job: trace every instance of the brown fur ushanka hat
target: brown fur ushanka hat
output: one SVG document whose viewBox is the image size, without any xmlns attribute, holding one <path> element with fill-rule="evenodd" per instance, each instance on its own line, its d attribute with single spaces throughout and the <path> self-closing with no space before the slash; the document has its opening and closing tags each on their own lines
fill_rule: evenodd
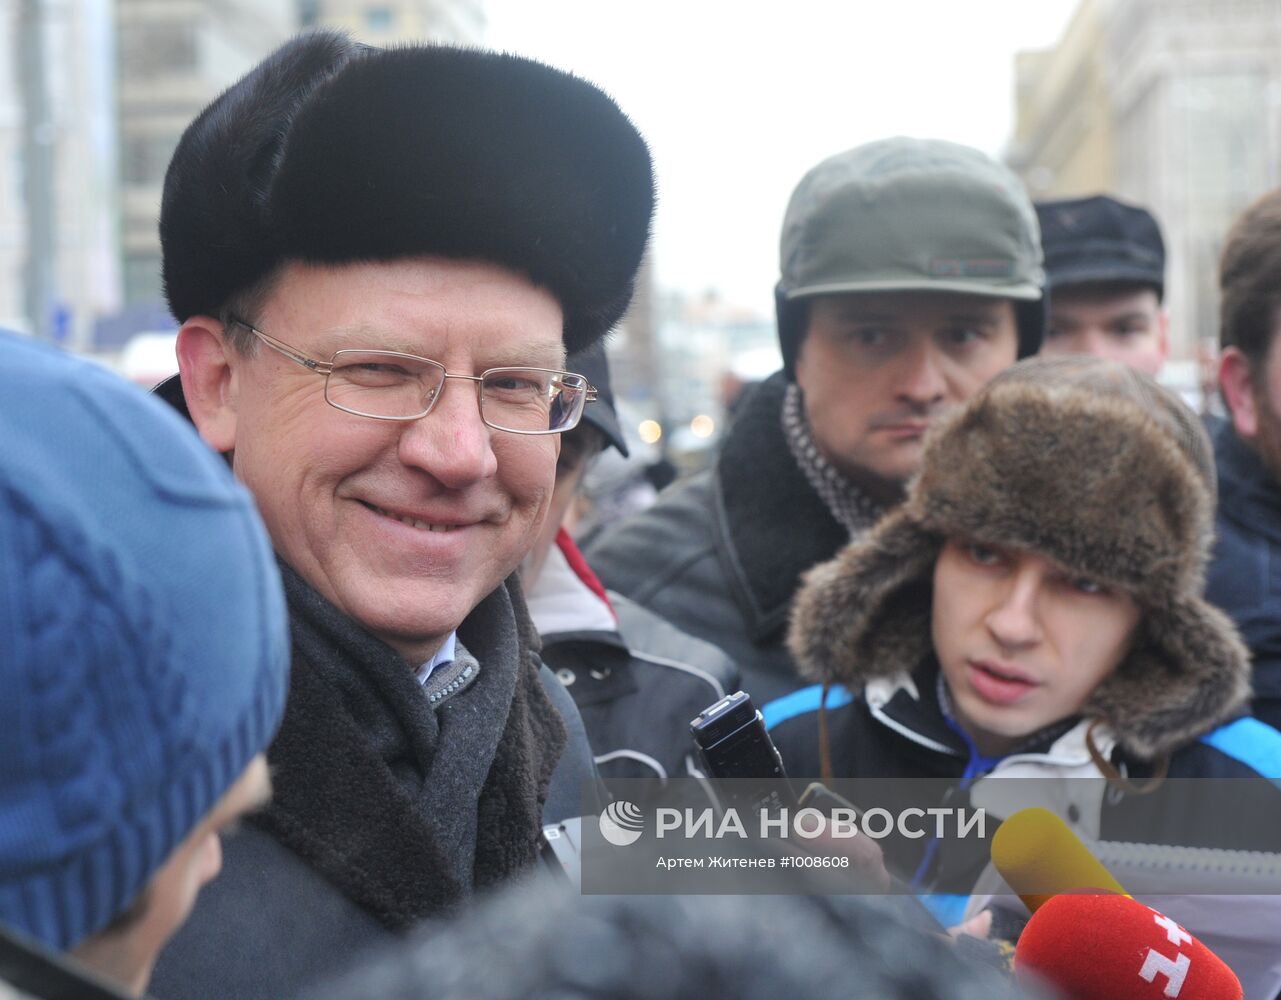
<svg viewBox="0 0 1281 1000">
<path fill-rule="evenodd" d="M 1093 357 L 1029 358 L 998 375 L 985 389 L 931 431 L 905 503 L 835 558 L 810 570 L 794 604 L 789 644 L 803 674 L 814 680 L 856 687 L 871 679 L 913 670 L 930 655 L 933 568 L 944 541 L 958 539 L 1035 553 L 1134 597 L 1144 616 L 1127 657 L 1094 692 L 1083 713 L 1108 724 L 1122 748 L 1142 759 L 1155 758 L 1216 727 L 1242 708 L 1250 695 L 1248 654 L 1229 618 L 1203 600 L 1204 571 L 1213 537 L 1215 474 L 1211 446 L 1199 420 L 1174 394 L 1125 366 Z"/>
<path fill-rule="evenodd" d="M 597 87 L 568 73 L 515 55 L 434 44 L 375 49 L 334 32 L 318 31 L 287 42 L 214 101 L 185 131 L 166 174 L 160 222 L 165 292 L 172 312 L 180 322 L 200 313 L 216 316 L 232 296 L 252 290 L 282 262 L 341 263 L 433 255 L 484 260 L 511 268 L 547 288 L 563 306 L 566 350 L 578 350 L 600 339 L 624 313 L 648 238 L 655 193 L 647 144 L 616 104 Z"/>
</svg>

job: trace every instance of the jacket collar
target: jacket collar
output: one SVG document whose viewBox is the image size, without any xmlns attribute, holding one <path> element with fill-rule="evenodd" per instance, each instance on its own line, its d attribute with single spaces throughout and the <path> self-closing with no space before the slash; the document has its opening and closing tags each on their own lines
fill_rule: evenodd
<svg viewBox="0 0 1281 1000">
<path fill-rule="evenodd" d="M 614 636 L 617 632 L 617 617 L 602 586 L 586 563 L 572 538 L 562 527 L 558 533 L 555 544 L 550 547 L 538 578 L 527 589 L 525 596 L 535 628 L 544 637 L 566 633 L 601 633 Z"/>
<path fill-rule="evenodd" d="M 1220 516 L 1243 526 L 1252 534 L 1262 534 L 1272 541 L 1281 543 L 1281 488 L 1258 454 L 1237 435 L 1230 421 L 1225 420 L 1213 430 L 1212 437 L 1215 451 L 1219 482 L 1218 512 Z"/>
<path fill-rule="evenodd" d="M 937 662 L 932 658 L 912 673 L 904 672 L 871 680 L 864 686 L 864 697 L 874 718 L 914 742 L 940 753 L 966 758 L 973 754 L 973 749 L 948 721 L 947 693 Z M 1015 760 L 1032 757 L 1043 758 L 1060 765 L 1090 763 L 1083 739 L 1089 721 L 1073 718 L 1046 727 L 1031 735 L 999 761 L 1002 769 Z M 1105 754 L 1110 753 L 1114 742 L 1109 730 L 1101 726 L 1096 741 Z"/>
<path fill-rule="evenodd" d="M 864 687 L 864 697 L 874 719 L 913 742 L 941 754 L 963 758 L 967 756 L 966 744 L 947 723 L 938 699 L 933 670 L 923 668 L 914 675 L 905 672 L 894 676 L 873 679 Z"/>
<path fill-rule="evenodd" d="M 850 538 L 806 480 L 785 440 L 781 412 L 788 381 L 780 371 L 756 388 L 743 405 L 720 452 L 716 467 L 716 523 L 718 552 L 753 642 L 763 643 L 785 626 L 793 597 L 799 585 L 801 574 L 817 563 L 831 558 Z"/>
</svg>

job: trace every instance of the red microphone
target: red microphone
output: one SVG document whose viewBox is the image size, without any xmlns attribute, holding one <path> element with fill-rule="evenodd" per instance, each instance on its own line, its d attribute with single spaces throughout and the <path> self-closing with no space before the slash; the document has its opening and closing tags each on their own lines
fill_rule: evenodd
<svg viewBox="0 0 1281 1000">
<path fill-rule="evenodd" d="M 1054 896 L 1039 907 L 1020 936 L 1015 953 L 1015 968 L 1018 973 L 1033 972 L 1073 1000 L 1242 1000 L 1243 989 L 1235 974 L 1220 958 L 1171 919 L 1125 895 L 1066 895 Z"/>
</svg>

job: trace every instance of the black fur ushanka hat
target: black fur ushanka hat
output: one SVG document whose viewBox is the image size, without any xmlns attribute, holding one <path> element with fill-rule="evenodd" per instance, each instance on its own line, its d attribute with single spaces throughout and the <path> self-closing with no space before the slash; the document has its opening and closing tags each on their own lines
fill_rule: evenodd
<svg viewBox="0 0 1281 1000">
<path fill-rule="evenodd" d="M 1143 612 L 1139 630 L 1125 659 L 1092 694 L 1083 714 L 1108 724 L 1123 749 L 1149 760 L 1185 744 L 1237 714 L 1249 698 L 1250 657 L 1230 619 L 1203 600 L 1204 572 L 1213 536 L 1215 473 L 1210 443 L 1197 417 L 1172 393 L 1120 364 L 1088 357 L 1037 358 L 1018 362 L 931 431 L 905 503 L 882 519 L 869 534 L 808 573 L 794 603 L 789 643 L 803 674 L 814 680 L 857 687 L 869 680 L 913 670 L 931 654 L 932 570 L 945 540 L 958 539 L 1037 553 L 1070 570 L 1132 595 Z"/>
<path fill-rule="evenodd" d="M 654 199 L 651 160 L 644 139 L 611 99 L 594 86 L 565 72 L 513 55 L 428 44 L 376 50 L 333 32 L 315 32 L 286 43 L 208 106 L 183 134 L 166 175 L 160 223 L 164 285 L 170 308 L 180 322 L 195 314 L 216 315 L 232 296 L 252 288 L 286 260 L 329 263 L 393 259 L 422 254 L 486 260 L 518 271 L 552 292 L 564 308 L 564 339 L 570 352 L 598 340 L 624 314 L 648 237 Z"/>
</svg>

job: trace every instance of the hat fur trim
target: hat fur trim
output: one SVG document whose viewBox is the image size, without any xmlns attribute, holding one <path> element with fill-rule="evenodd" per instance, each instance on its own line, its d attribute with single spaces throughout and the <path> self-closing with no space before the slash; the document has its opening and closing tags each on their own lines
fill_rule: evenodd
<svg viewBox="0 0 1281 1000">
<path fill-rule="evenodd" d="M 861 542 L 847 546 L 834 558 L 807 571 L 793 604 L 789 645 L 802 676 L 814 681 L 858 686 L 874 678 L 892 675 L 918 665 L 931 651 L 930 625 L 932 572 L 942 541 L 925 532 L 908 512 L 900 508 L 884 517 Z"/>
<path fill-rule="evenodd" d="M 1145 760 L 1174 749 L 1234 716 L 1249 699 L 1249 655 L 1229 619 L 1201 598 L 1204 568 L 1212 538 L 1212 495 L 1197 448 L 1185 449 L 1159 416 L 1122 397 L 1081 387 L 1014 379 L 989 389 L 930 433 L 921 472 L 911 485 L 907 502 L 834 559 L 811 570 L 795 600 L 789 644 L 802 673 L 812 680 L 854 686 L 914 669 L 932 653 L 931 624 L 933 568 L 945 539 L 958 539 L 1040 554 L 1065 568 L 1133 595 L 1144 616 L 1127 657 L 1095 691 L 1084 712 L 1109 724 L 1124 749 Z"/>
</svg>

